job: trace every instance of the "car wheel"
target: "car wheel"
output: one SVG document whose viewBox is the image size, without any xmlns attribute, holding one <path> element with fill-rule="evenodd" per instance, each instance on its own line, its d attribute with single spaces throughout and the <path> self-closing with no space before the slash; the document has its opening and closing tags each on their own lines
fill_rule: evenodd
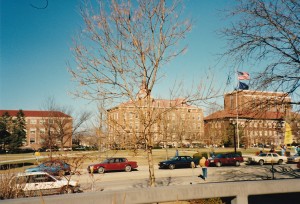
<svg viewBox="0 0 300 204">
<path fill-rule="evenodd" d="M 61 194 L 69 194 L 73 193 L 73 188 L 70 186 L 64 186 L 61 190 Z"/>
<path fill-rule="evenodd" d="M 236 161 L 235 164 L 235 166 L 240 166 L 240 162 L 238 161 Z"/>
<path fill-rule="evenodd" d="M 221 162 L 217 162 L 216 165 L 217 167 L 221 167 L 222 165 L 222 163 Z"/>
<path fill-rule="evenodd" d="M 125 167 L 125 171 L 127 172 L 131 172 L 131 168 L 132 170 L 131 165 L 130 167 L 129 165 Z"/>
<path fill-rule="evenodd" d="M 279 165 L 282 165 L 283 164 L 283 160 L 281 158 L 278 162 Z"/>
<path fill-rule="evenodd" d="M 263 160 L 259 160 L 259 164 L 262 165 L 264 165 L 264 161 Z"/>
<path fill-rule="evenodd" d="M 98 173 L 103 174 L 105 171 L 104 167 L 100 167 L 98 170 Z"/>
<path fill-rule="evenodd" d="M 170 164 L 169 167 L 169 169 L 174 169 L 175 167 L 175 165 L 174 164 Z"/>
</svg>

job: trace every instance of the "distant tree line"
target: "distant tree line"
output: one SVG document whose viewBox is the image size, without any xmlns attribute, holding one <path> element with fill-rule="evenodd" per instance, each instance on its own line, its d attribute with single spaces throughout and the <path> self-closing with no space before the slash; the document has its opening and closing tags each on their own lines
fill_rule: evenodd
<svg viewBox="0 0 300 204">
<path fill-rule="evenodd" d="M 8 112 L 5 112 L 0 118 L 0 151 L 15 150 L 22 146 L 25 141 L 26 137 L 26 130 L 25 132 L 26 127 L 25 116 L 22 110 L 19 110 L 16 117 L 14 117 L 10 116 Z"/>
</svg>

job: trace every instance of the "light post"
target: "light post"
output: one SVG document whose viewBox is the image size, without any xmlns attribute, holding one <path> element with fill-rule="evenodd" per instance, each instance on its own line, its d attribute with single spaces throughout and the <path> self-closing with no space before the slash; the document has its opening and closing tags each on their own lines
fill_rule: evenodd
<svg viewBox="0 0 300 204">
<path fill-rule="evenodd" d="M 237 144 L 236 146 L 236 121 L 231 119 L 230 120 L 230 124 L 233 126 L 234 130 L 233 129 L 234 135 L 234 151 L 236 155 Z"/>
</svg>

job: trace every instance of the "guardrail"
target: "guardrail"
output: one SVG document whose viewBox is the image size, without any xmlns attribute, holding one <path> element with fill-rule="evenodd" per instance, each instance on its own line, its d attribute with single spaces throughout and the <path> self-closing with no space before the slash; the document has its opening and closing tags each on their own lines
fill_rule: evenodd
<svg viewBox="0 0 300 204">
<path fill-rule="evenodd" d="M 107 204 L 132 204 L 153 203 L 157 203 L 173 201 L 189 200 L 205 198 L 228 197 L 235 197 L 231 202 L 233 204 L 248 204 L 248 196 L 253 195 L 257 195 L 291 193 L 296 193 L 299 199 L 300 193 L 300 179 L 283 179 L 281 180 L 252 181 L 211 183 L 204 183 L 193 185 L 170 186 L 149 188 L 134 189 L 130 190 L 114 191 L 91 192 L 75 194 L 60 195 L 30 198 L 26 198 L 9 200 L 5 200 L 5 203 L 10 204 L 19 204 L 23 203 L 38 204 L 44 203 L 49 204 L 57 204 L 61 203 L 68 204 L 96 203 Z"/>
</svg>

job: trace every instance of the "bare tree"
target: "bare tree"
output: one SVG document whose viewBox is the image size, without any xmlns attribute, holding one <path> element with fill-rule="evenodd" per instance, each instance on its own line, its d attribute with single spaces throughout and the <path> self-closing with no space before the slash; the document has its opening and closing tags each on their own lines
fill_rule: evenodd
<svg viewBox="0 0 300 204">
<path fill-rule="evenodd" d="M 106 5 L 102 2 L 99 2 L 99 9 L 94 9 L 91 4 L 87 4 L 81 10 L 81 14 L 85 23 L 85 27 L 79 37 L 75 40 L 74 55 L 77 65 L 76 69 L 68 69 L 74 78 L 80 85 L 78 90 L 74 94 L 80 97 L 97 100 L 110 99 L 114 102 L 131 100 L 138 108 L 136 97 L 140 90 L 139 98 L 145 99 L 146 103 L 146 111 L 139 113 L 141 122 L 144 128 L 142 137 L 146 145 L 148 156 L 150 185 L 155 186 L 154 165 L 152 159 L 152 140 L 150 130 L 150 126 L 153 124 L 151 116 L 151 100 L 150 95 L 161 75 L 161 71 L 162 66 L 183 52 L 186 48 L 180 48 L 176 46 L 185 36 L 191 28 L 190 22 L 181 19 L 182 15 L 182 6 L 180 1 L 149 0 L 129 1 L 119 1 L 113 0 Z"/>
<path fill-rule="evenodd" d="M 256 63 L 261 69 L 252 82 L 260 89 L 271 88 L 276 91 L 283 91 L 289 94 L 293 94 L 299 101 L 295 101 L 294 104 L 300 104 L 299 96 L 300 76 L 300 2 L 296 0 L 277 0 L 273 1 L 265 0 L 237 0 L 237 7 L 231 11 L 228 12 L 234 21 L 232 25 L 228 27 L 221 32 L 223 36 L 227 39 L 229 48 L 225 54 L 232 61 L 238 64 L 242 64 L 247 61 Z"/>
<path fill-rule="evenodd" d="M 81 134 L 86 131 L 86 128 L 82 128 L 83 124 L 88 121 L 91 117 L 91 113 L 87 111 L 83 111 L 79 113 L 75 113 L 74 108 L 67 106 L 61 106 L 56 103 L 54 97 L 50 97 L 43 103 L 43 110 L 46 111 L 43 117 L 44 118 L 42 122 L 45 129 L 45 133 L 42 136 L 44 146 L 50 147 L 50 158 L 52 153 L 51 151 L 53 147 L 58 145 L 63 150 L 65 146 L 71 146 L 72 137 L 78 135 L 76 134 Z"/>
</svg>

